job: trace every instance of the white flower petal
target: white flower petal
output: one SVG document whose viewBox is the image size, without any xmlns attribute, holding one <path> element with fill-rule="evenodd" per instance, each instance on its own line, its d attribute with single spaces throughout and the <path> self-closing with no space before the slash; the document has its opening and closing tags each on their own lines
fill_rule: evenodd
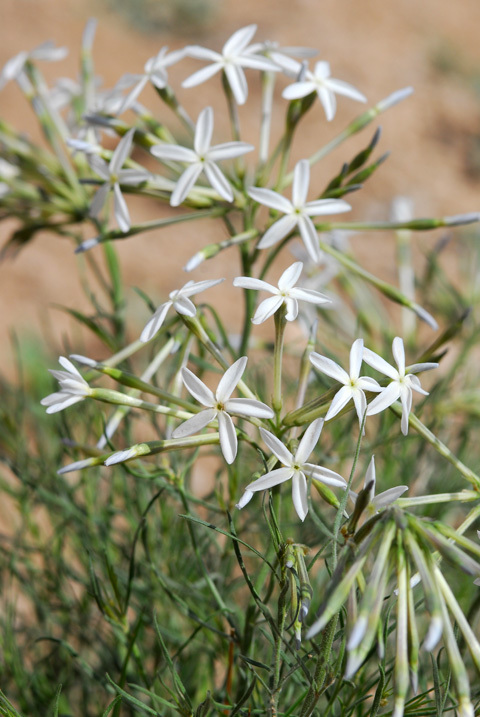
<svg viewBox="0 0 480 717">
<path fill-rule="evenodd" d="M 381 392 L 382 388 L 375 379 L 368 377 L 359 377 L 356 384 L 358 388 L 365 391 L 376 392 Z"/>
<path fill-rule="evenodd" d="M 277 291 L 276 287 L 262 280 L 249 277 L 236 277 L 233 282 L 233 285 L 236 287 L 254 290 L 261 290 L 266 291 L 272 293 L 276 293 Z"/>
<path fill-rule="evenodd" d="M 254 493 L 253 491 L 245 490 L 244 494 L 238 502 L 235 507 L 238 509 L 241 509 L 247 505 L 253 497 Z"/>
<path fill-rule="evenodd" d="M 177 145 L 165 143 L 153 145 L 150 151 L 152 155 L 162 160 L 171 161 L 176 161 L 190 163 L 199 161 L 195 152 L 191 149 Z"/>
<path fill-rule="evenodd" d="M 288 100 L 300 99 L 309 95 L 316 91 L 316 84 L 310 81 L 306 81 L 304 82 L 296 82 L 290 85 L 284 89 L 282 93 L 282 97 Z"/>
<path fill-rule="evenodd" d="M 251 322 L 256 325 L 262 323 L 272 316 L 282 305 L 284 302 L 284 297 L 276 295 L 272 297 L 269 297 L 260 303 Z"/>
<path fill-rule="evenodd" d="M 285 300 L 286 308 L 286 312 L 285 317 L 286 321 L 293 321 L 297 318 L 299 309 L 297 300 L 291 297 L 287 297 Z"/>
<path fill-rule="evenodd" d="M 184 51 L 187 56 L 192 57 L 196 59 L 200 59 L 210 61 L 217 63 L 220 67 L 224 59 L 221 54 L 212 50 L 199 46 L 195 45 L 186 47 Z"/>
<path fill-rule="evenodd" d="M 363 425 L 362 424 L 363 420 L 367 406 L 367 402 L 366 397 L 363 391 L 357 388 L 353 388 L 352 393 L 353 399 L 357 415 L 359 422 L 359 426 Z"/>
<path fill-rule="evenodd" d="M 432 362 L 428 362 L 426 363 L 420 363 L 414 364 L 408 367 L 408 374 L 414 374 L 428 370 L 430 370 L 438 367 L 440 364 Z"/>
<path fill-rule="evenodd" d="M 193 164 L 187 168 L 178 180 L 174 190 L 171 195 L 170 204 L 172 206 L 178 206 L 185 200 L 201 173 L 203 168 L 202 163 Z"/>
<path fill-rule="evenodd" d="M 227 463 L 232 464 L 236 458 L 238 442 L 235 428 L 231 418 L 225 411 L 219 411 L 217 418 L 218 418 L 220 442 L 222 453 Z"/>
<path fill-rule="evenodd" d="M 392 347 L 392 351 L 393 355 L 398 367 L 399 374 L 404 377 L 405 373 L 405 353 L 403 340 L 399 337 L 395 337 L 393 341 Z"/>
<path fill-rule="evenodd" d="M 290 289 L 289 294 L 294 299 L 300 300 L 319 305 L 326 303 L 332 303 L 330 299 L 325 295 L 311 289 L 307 289 L 298 287 L 293 287 L 295 288 Z"/>
<path fill-rule="evenodd" d="M 89 210 L 89 216 L 94 217 L 98 217 L 107 199 L 110 189 L 110 185 L 107 181 L 99 187 L 96 192 L 94 196 L 91 204 Z"/>
<path fill-rule="evenodd" d="M 118 109 L 117 114 L 120 115 L 124 112 L 128 110 L 132 106 L 147 84 L 148 82 L 148 75 L 143 75 L 137 84 L 133 88 L 126 96 Z"/>
<path fill-rule="evenodd" d="M 97 174 L 105 181 L 109 182 L 110 176 L 109 167 L 105 161 L 100 157 L 96 155 L 91 153 L 87 153 L 87 161 L 89 165 L 93 170 Z M 83 147 L 80 150 L 85 151 Z"/>
<path fill-rule="evenodd" d="M 400 389 L 400 398 L 402 406 L 402 410 L 401 429 L 403 435 L 408 435 L 409 415 L 411 410 L 412 404 L 412 398 L 413 398 L 411 389 L 404 385 Z"/>
<path fill-rule="evenodd" d="M 354 341 L 351 348 L 350 353 L 349 361 L 350 367 L 350 378 L 354 379 L 358 379 L 360 374 L 361 365 L 363 360 L 363 355 L 364 343 L 362 337 Z"/>
<path fill-rule="evenodd" d="M 317 200 L 307 203 L 304 208 L 304 213 L 310 216 L 317 216 L 340 213 L 343 213 L 351 210 L 351 206 L 345 200 L 329 199 L 324 199 L 322 200 Z"/>
<path fill-rule="evenodd" d="M 210 280 L 205 280 L 198 282 L 188 282 L 185 286 L 180 289 L 180 293 L 184 296 L 190 296 L 195 295 L 221 283 L 226 279 L 220 278 L 222 279 Z"/>
<path fill-rule="evenodd" d="M 301 521 L 303 522 L 308 512 L 307 484 L 306 477 L 302 471 L 295 471 L 295 472 L 292 478 L 292 500 L 297 514 Z"/>
<path fill-rule="evenodd" d="M 324 423 L 324 418 L 318 418 L 312 422 L 306 430 L 298 446 L 295 456 L 295 463 L 304 464 L 314 449 L 319 439 Z"/>
<path fill-rule="evenodd" d="M 254 492 L 261 490 L 267 490 L 290 479 L 294 473 L 293 469 L 284 467 L 269 472 L 247 486 L 246 490 Z"/>
<path fill-rule="evenodd" d="M 168 301 L 157 308 L 156 312 L 145 326 L 140 337 L 140 341 L 146 342 L 153 338 L 161 327 L 163 323 L 169 308 L 172 306 L 172 302 Z"/>
<path fill-rule="evenodd" d="M 225 176 L 215 163 L 211 162 L 206 162 L 204 165 L 204 171 L 208 180 L 212 187 L 221 197 L 227 201 L 232 202 L 234 197 L 231 185 Z"/>
<path fill-rule="evenodd" d="M 248 88 L 245 75 L 241 67 L 231 64 L 225 64 L 224 70 L 233 94 L 238 105 L 244 105 L 248 96 Z"/>
<path fill-rule="evenodd" d="M 210 408 L 200 412 L 184 422 L 173 431 L 172 436 L 174 439 L 187 437 L 200 431 L 215 419 L 217 411 Z"/>
<path fill-rule="evenodd" d="M 214 64 L 206 66 L 201 69 L 197 71 L 187 78 L 182 82 L 182 88 L 190 88 L 198 85 L 208 80 L 220 70 L 222 69 L 224 63 L 214 62 Z M 208 59 L 206 58 L 197 58 L 200 59 Z"/>
<path fill-rule="evenodd" d="M 313 223 L 309 216 L 304 215 L 299 217 L 298 222 L 298 227 L 303 241 L 310 257 L 315 263 L 319 263 L 321 260 L 321 255 L 318 243 L 318 236 Z"/>
<path fill-rule="evenodd" d="M 60 356 L 58 360 L 61 365 L 69 372 L 83 379 L 80 373 L 71 361 L 67 358 L 63 356 Z"/>
<path fill-rule="evenodd" d="M 223 403 L 228 400 L 239 382 L 245 370 L 248 358 L 245 356 L 240 358 L 226 370 L 218 385 L 215 396 L 217 401 Z"/>
<path fill-rule="evenodd" d="M 385 361 L 384 359 L 374 352 L 367 348 L 364 348 L 363 355 L 363 361 L 369 365 L 373 368 L 387 376 L 395 381 L 399 378 L 399 374 L 397 370 Z"/>
<path fill-rule="evenodd" d="M 217 402 L 212 391 L 191 371 L 185 367 L 182 370 L 182 378 L 185 386 L 192 396 L 203 405 L 209 408 L 213 408 Z"/>
<path fill-rule="evenodd" d="M 329 420 L 336 416 L 349 402 L 353 397 L 354 394 L 351 386 L 343 386 L 335 395 L 332 401 L 325 417 L 325 421 Z"/>
<path fill-rule="evenodd" d="M 315 368 L 341 383 L 344 384 L 348 384 L 350 379 L 346 371 L 337 364 L 337 363 L 330 359 L 315 352 L 312 352 L 309 357 L 311 362 Z"/>
<path fill-rule="evenodd" d="M 196 314 L 196 308 L 192 301 L 184 295 L 180 295 L 173 301 L 173 305 L 177 313 L 185 316 L 194 317 Z"/>
<path fill-rule="evenodd" d="M 235 64 L 247 68 L 258 70 L 265 72 L 277 72 L 279 69 L 275 63 L 266 57 L 248 53 L 250 54 L 244 54 L 235 61 Z"/>
<path fill-rule="evenodd" d="M 373 499 L 372 503 L 377 510 L 384 508 L 390 505 L 398 499 L 401 495 L 407 491 L 409 487 L 404 485 L 391 488 L 381 493 Z"/>
<path fill-rule="evenodd" d="M 114 151 L 109 165 L 110 173 L 116 175 L 123 165 L 130 152 L 131 147 L 134 134 L 135 134 L 135 128 L 131 128 L 122 138 Z"/>
<path fill-rule="evenodd" d="M 251 418 L 269 419 L 274 417 L 274 413 L 272 409 L 262 402 L 253 399 L 241 398 L 235 398 L 233 399 L 228 399 L 224 404 L 226 412 Z"/>
<path fill-rule="evenodd" d="M 223 56 L 225 57 L 237 55 L 246 48 L 253 37 L 257 29 L 257 24 L 251 24 L 240 29 L 233 33 L 233 34 L 226 42 L 223 47 L 222 52 Z"/>
<path fill-rule="evenodd" d="M 253 150 L 255 146 L 244 142 L 226 142 L 228 143 L 223 143 L 210 148 L 207 154 L 207 159 L 215 162 L 223 160 L 235 158 Z"/>
<path fill-rule="evenodd" d="M 302 465 L 306 475 L 311 475 L 312 478 L 321 482 L 327 485 L 331 485 L 337 487 L 346 488 L 347 483 L 343 477 L 337 473 L 327 468 L 308 463 Z"/>
<path fill-rule="evenodd" d="M 270 450 L 285 466 L 290 467 L 294 460 L 293 456 L 281 441 L 270 432 L 262 428 L 259 428 L 261 435 L 264 442 Z"/>
<path fill-rule="evenodd" d="M 295 208 L 303 208 L 306 202 L 310 180 L 310 166 L 308 160 L 304 159 L 297 163 L 294 169 L 294 173 L 292 191 L 292 202 Z"/>
<path fill-rule="evenodd" d="M 120 188 L 119 184 L 115 183 L 113 187 L 114 199 L 114 214 L 119 227 L 124 234 L 130 229 L 131 223 L 127 205 Z"/>
<path fill-rule="evenodd" d="M 286 215 L 274 223 L 263 236 L 258 244 L 258 248 L 261 249 L 269 248 L 283 239 L 294 229 L 298 222 L 297 216 L 293 215 Z"/>
<path fill-rule="evenodd" d="M 334 117 L 336 112 L 336 99 L 334 93 L 328 90 L 327 87 L 321 86 L 317 86 L 317 93 L 320 101 L 324 109 L 327 121 L 331 121 Z"/>
<path fill-rule="evenodd" d="M 394 403 L 400 396 L 400 388 L 398 382 L 393 381 L 380 393 L 375 398 L 369 405 L 367 411 L 367 416 L 374 415 L 384 410 Z"/>
<path fill-rule="evenodd" d="M 197 155 L 204 156 L 210 147 L 213 130 L 213 110 L 211 107 L 207 107 L 200 112 L 196 125 L 194 141 L 194 148 Z"/>
<path fill-rule="evenodd" d="M 283 272 L 279 279 L 278 283 L 278 287 L 281 291 L 285 291 L 293 288 L 298 280 L 301 274 L 303 267 L 303 262 L 295 262 Z"/>
<path fill-rule="evenodd" d="M 329 78 L 326 84 L 330 90 L 336 93 L 350 98 L 362 102 L 366 102 L 367 98 L 363 94 L 350 84 L 343 81 L 332 78 Z"/>
<path fill-rule="evenodd" d="M 265 188 L 253 187 L 253 186 L 248 189 L 248 194 L 254 201 L 286 214 L 288 214 L 293 211 L 294 207 L 290 201 L 275 191 Z"/>
<path fill-rule="evenodd" d="M 119 184 L 134 185 L 144 182 L 151 178 L 152 175 L 144 170 L 130 169 L 124 169 L 119 171 L 118 176 L 118 180 Z"/>
</svg>

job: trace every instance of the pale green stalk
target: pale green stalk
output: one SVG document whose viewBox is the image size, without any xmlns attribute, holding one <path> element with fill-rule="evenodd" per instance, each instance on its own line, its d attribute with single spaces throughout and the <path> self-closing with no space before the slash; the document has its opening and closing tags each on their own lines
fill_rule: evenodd
<svg viewBox="0 0 480 717">
<path fill-rule="evenodd" d="M 407 508 L 422 505 L 426 505 L 439 503 L 462 502 L 468 502 L 480 499 L 480 495 L 477 491 L 467 490 L 463 490 L 459 492 L 445 493 L 407 498 L 398 498 L 395 503 L 397 505 L 401 508 Z"/>
<path fill-rule="evenodd" d="M 392 717 L 403 717 L 405 701 L 409 684 L 408 636 L 408 600 L 407 593 L 408 587 L 406 561 L 400 531 L 397 531 L 397 584 L 398 588 L 397 607 L 396 644 L 394 675 L 394 709 Z"/>
<path fill-rule="evenodd" d="M 411 244 L 411 230 L 398 230 L 396 234 L 397 262 L 399 285 L 400 291 L 415 304 L 415 276 L 413 268 L 413 264 Z M 416 323 L 414 315 L 403 306 L 401 312 L 402 328 L 403 326 L 402 334 L 407 343 L 415 335 Z"/>
<path fill-rule="evenodd" d="M 458 646 L 450 621 L 447 609 L 444 601 L 443 594 L 440 594 L 440 604 L 442 613 L 443 625 L 443 640 L 448 659 L 449 664 L 452 674 L 452 679 L 459 703 L 458 708 L 458 713 L 459 717 L 474 717 L 474 709 L 470 697 L 470 684 L 469 677 L 460 652 Z"/>
<path fill-rule="evenodd" d="M 258 173 L 261 173 L 268 159 L 273 101 L 274 89 L 275 87 L 276 73 L 267 71 L 262 73 L 262 102 L 261 111 L 262 115 L 260 131 L 259 148 L 259 162 Z"/>
<path fill-rule="evenodd" d="M 275 337 L 273 367 L 274 371 L 273 379 L 274 385 L 273 390 L 272 407 L 275 412 L 277 425 L 279 424 L 281 411 L 283 406 L 282 385 L 282 366 L 285 330 L 286 324 L 286 308 L 283 303 L 274 316 L 275 324 Z"/>
</svg>

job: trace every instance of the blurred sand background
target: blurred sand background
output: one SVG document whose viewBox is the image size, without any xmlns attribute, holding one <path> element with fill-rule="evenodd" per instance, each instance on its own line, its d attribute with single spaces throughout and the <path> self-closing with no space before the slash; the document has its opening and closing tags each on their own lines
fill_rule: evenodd
<svg viewBox="0 0 480 717">
<path fill-rule="evenodd" d="M 88 17 L 99 19 L 93 55 L 104 86 L 111 88 L 124 72 L 141 72 L 145 61 L 165 45 L 172 49 L 195 43 L 218 50 L 235 30 L 249 23 L 258 23 L 257 40 L 276 40 L 282 45 L 300 45 L 319 48 L 318 59 L 330 60 L 333 76 L 353 84 L 365 94 L 372 105 L 395 90 L 412 84 L 415 95 L 380 118 L 383 134 L 377 155 L 392 149 L 392 155 L 362 192 L 350 196 L 352 221 L 388 219 L 390 202 L 396 194 L 413 197 L 416 216 L 440 216 L 480 210 L 480 3 L 476 0 L 420 0 L 264 0 L 237 2 L 233 0 L 190 0 L 190 6 L 198 9 L 201 22 L 183 4 L 164 15 L 171 21 L 164 30 L 153 29 L 147 10 L 168 9 L 168 0 L 146 0 L 144 15 L 135 21 L 119 9 L 125 2 L 78 0 L 0 0 L 0 66 L 20 50 L 29 50 L 49 38 L 71 49 L 67 60 L 41 66 L 49 80 L 62 76 L 76 78 L 81 34 Z M 11 326 L 21 335 L 45 333 L 60 343 L 63 332 L 72 332 L 70 319 L 50 307 L 54 302 L 81 309 L 87 306 L 79 282 L 71 242 L 44 234 L 14 258 L 0 264 L 0 365 L 10 373 L 13 359 L 8 333 Z M 180 267 L 203 245 L 225 238 L 220 229 L 202 222 L 117 242 L 127 287 L 138 285 L 158 300 L 187 280 Z M 292 164 L 333 138 L 364 107 L 345 98 L 339 98 L 337 117 L 328 124 L 318 103 L 311 111 L 294 146 Z M 194 119 L 207 103 L 216 107 L 214 143 L 230 140 L 223 97 L 219 91 L 218 75 L 196 89 L 179 91 L 179 97 Z M 354 239 L 355 251 L 386 279 L 395 282 L 391 236 L 379 234 Z M 38 130 L 30 109 L 13 82 L 0 94 L 0 113 L 7 121 L 38 138 Z M 354 141 L 346 144 L 315 169 L 314 176 L 320 189 L 356 150 L 366 145 L 376 126 L 372 125 Z M 260 91 L 256 72 L 248 72 L 250 99 L 241 112 L 242 139 L 256 143 L 258 135 Z M 224 253 L 195 272 L 193 279 L 221 276 L 231 278 L 239 273 L 232 254 Z M 170 211 L 167 206 L 129 200 L 133 221 L 153 219 Z M 204 63 L 187 59 L 170 69 L 169 76 L 173 88 Z M 150 89 L 141 95 L 141 102 L 167 121 L 169 115 Z M 145 307 L 137 299 L 133 310 L 139 329 L 147 319 Z M 11 225 L 0 225 L 0 244 L 7 239 Z M 131 0 L 129 7 L 142 14 L 143 1 Z M 421 244 L 438 239 L 439 233 L 418 238 Z M 277 106 L 283 110 L 285 103 L 277 89 Z M 277 132 L 283 117 L 282 110 L 278 115 Z M 386 249 L 378 259 L 379 248 Z"/>
</svg>

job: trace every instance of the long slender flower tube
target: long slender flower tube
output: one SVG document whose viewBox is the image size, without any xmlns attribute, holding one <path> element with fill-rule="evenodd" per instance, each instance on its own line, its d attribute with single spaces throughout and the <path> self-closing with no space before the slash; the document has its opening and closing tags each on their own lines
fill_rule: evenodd
<svg viewBox="0 0 480 717">
<path fill-rule="evenodd" d="M 377 354 L 366 347 L 363 353 L 363 360 L 372 367 L 392 379 L 388 385 L 369 405 L 367 409 L 367 416 L 376 414 L 384 410 L 400 399 L 402 406 L 401 430 L 404 435 L 408 435 L 408 422 L 412 404 L 412 392 L 415 391 L 424 395 L 429 395 L 421 386 L 418 377 L 414 374 L 438 367 L 438 363 L 431 362 L 415 364 L 409 367 L 409 373 L 406 373 L 404 344 L 400 337 L 395 337 L 392 346 L 393 355 L 398 368 L 393 367 Z"/>
<path fill-rule="evenodd" d="M 303 269 L 303 262 L 295 262 L 283 272 L 278 282 L 278 288 L 265 281 L 248 277 L 236 277 L 233 282 L 233 286 L 249 289 L 266 291 L 274 295 L 270 298 L 266 299 L 260 303 L 252 320 L 253 325 L 262 323 L 275 313 L 284 303 L 286 307 L 286 313 L 285 317 L 288 322 L 296 319 L 298 314 L 298 299 L 318 305 L 331 302 L 329 298 L 319 292 L 309 289 L 305 289 L 295 286 Z"/>
<path fill-rule="evenodd" d="M 169 301 L 160 305 L 145 326 L 140 337 L 140 341 L 146 342 L 152 339 L 159 331 L 164 321 L 168 311 L 172 307 L 180 314 L 191 317 L 196 316 L 196 308 L 189 297 L 199 293 L 224 281 L 224 279 L 199 281 L 197 282 L 189 281 L 180 289 L 172 291 L 169 295 Z"/>
<path fill-rule="evenodd" d="M 218 419 L 218 424 L 221 450 L 226 461 L 230 464 L 236 459 L 238 445 L 236 431 L 230 414 L 249 418 L 268 419 L 273 418 L 274 414 L 273 410 L 265 404 L 257 400 L 246 398 L 231 398 L 231 395 L 240 381 L 245 370 L 248 358 L 243 356 L 228 368 L 219 383 L 215 394 L 197 377 L 187 368 L 182 368 L 182 378 L 185 386 L 191 395 L 199 401 L 207 409 L 200 412 L 177 427 L 172 434 L 172 438 L 184 438 L 200 431 L 214 420 Z"/>
<path fill-rule="evenodd" d="M 284 214 L 285 216 L 274 222 L 264 234 L 258 245 L 260 249 L 268 248 L 276 244 L 297 228 L 299 232 L 311 259 L 316 263 L 321 262 L 321 255 L 318 243 L 318 236 L 311 217 L 345 212 L 350 210 L 351 206 L 343 200 L 327 199 L 306 202 L 310 180 L 310 166 L 308 160 L 304 159 L 299 161 L 295 167 L 292 189 L 292 202 L 278 193 L 270 189 L 258 187 L 249 187 L 248 194 L 253 200 Z"/>
<path fill-rule="evenodd" d="M 61 356 L 58 361 L 66 371 L 53 370 L 49 369 L 49 371 L 59 382 L 61 391 L 50 394 L 41 400 L 40 404 L 47 407 L 46 412 L 49 414 L 58 412 L 82 400 L 89 395 L 91 390 L 88 384 L 73 364 L 65 357 Z"/>
<path fill-rule="evenodd" d="M 364 346 L 363 339 L 359 338 L 353 342 L 350 352 L 350 359 L 349 374 L 334 361 L 315 352 L 310 355 L 310 360 L 315 368 L 343 384 L 342 388 L 336 393 L 326 415 L 325 420 L 333 418 L 353 399 L 360 426 L 362 425 L 367 403 L 365 391 L 378 392 L 382 390 L 377 381 L 368 377 L 359 376 L 363 358 Z"/>
<path fill-rule="evenodd" d="M 258 27 L 253 24 L 236 31 L 227 41 L 224 45 L 221 53 L 216 52 L 200 46 L 188 46 L 185 53 L 194 58 L 209 61 L 213 64 L 208 65 L 187 78 L 181 85 L 185 88 L 191 88 L 204 82 L 220 71 L 224 71 L 229 85 L 238 105 L 242 105 L 246 102 L 248 94 L 248 88 L 243 68 L 249 68 L 264 71 L 278 71 L 278 65 L 262 55 L 257 55 L 250 50 L 249 45 Z"/>
<path fill-rule="evenodd" d="M 156 157 L 163 160 L 183 162 L 189 165 L 179 178 L 170 199 L 171 206 L 178 206 L 185 200 L 200 175 L 204 172 L 209 183 L 221 197 L 227 201 L 233 201 L 234 197 L 231 185 L 221 170 L 216 166 L 218 161 L 235 158 L 253 150 L 254 146 L 243 142 L 229 142 L 213 146 L 211 144 L 214 124 L 213 119 L 213 111 L 211 107 L 207 107 L 200 113 L 195 129 L 193 149 L 168 143 L 158 144 L 151 148 L 151 153 Z"/>
<path fill-rule="evenodd" d="M 107 199 L 109 192 L 113 188 L 114 200 L 114 214 L 119 227 L 124 234 L 130 229 L 131 223 L 127 205 L 120 189 L 120 184 L 135 185 L 147 180 L 151 176 L 146 170 L 128 169 L 121 169 L 127 158 L 131 149 L 135 128 L 132 128 L 123 136 L 112 155 L 109 165 L 100 157 L 91 153 L 87 153 L 87 160 L 92 168 L 104 181 L 97 191 L 90 207 L 90 216 L 97 218 Z"/>
<path fill-rule="evenodd" d="M 336 111 L 336 99 L 335 94 L 343 95 L 360 102 L 364 103 L 367 101 L 364 95 L 351 85 L 343 81 L 335 79 L 330 76 L 330 64 L 325 61 L 320 61 L 315 64 L 314 72 L 307 70 L 303 79 L 292 84 L 283 91 L 282 96 L 286 99 L 290 100 L 302 98 L 314 92 L 316 92 L 325 112 L 327 120 L 330 121 L 334 118 Z"/>
<path fill-rule="evenodd" d="M 299 444 L 294 456 L 280 440 L 267 430 L 260 428 L 262 439 L 284 467 L 270 471 L 255 481 L 246 486 L 245 492 L 236 507 L 243 508 L 250 500 L 254 492 L 268 489 L 292 479 L 292 500 L 298 516 L 303 522 L 308 512 L 307 483 L 307 476 L 329 486 L 336 486 L 345 489 L 347 484 L 344 478 L 332 470 L 307 462 L 318 441 L 325 421 L 321 418 L 315 420 L 307 429 Z"/>
</svg>

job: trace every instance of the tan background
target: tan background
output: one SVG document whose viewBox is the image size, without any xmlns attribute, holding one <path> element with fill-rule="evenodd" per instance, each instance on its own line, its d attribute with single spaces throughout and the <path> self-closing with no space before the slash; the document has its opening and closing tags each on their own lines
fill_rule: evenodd
<svg viewBox="0 0 480 717">
<path fill-rule="evenodd" d="M 232 31 L 252 22 L 258 23 L 257 40 L 272 39 L 284 45 L 304 45 L 319 48 L 319 58 L 331 61 L 332 75 L 356 85 L 373 104 L 398 88 L 413 84 L 416 93 L 407 101 L 379 119 L 384 130 L 379 153 L 392 149 L 392 155 L 366 189 L 352 198 L 352 219 L 362 220 L 388 218 L 389 202 L 395 194 L 413 196 L 417 216 L 445 215 L 480 210 L 480 45 L 478 38 L 480 7 L 478 0 L 462 0 L 454 4 L 445 0 L 311 0 L 223 0 L 199 38 L 183 33 L 178 26 L 173 34 L 143 34 L 102 3 L 71 0 L 0 0 L 0 65 L 20 50 L 31 49 L 48 38 L 70 48 L 70 56 L 61 63 L 42 64 L 48 77 L 76 76 L 82 29 L 87 18 L 94 15 L 99 21 L 94 49 L 97 70 L 108 88 L 125 72 L 141 71 L 145 60 L 167 43 L 171 49 L 195 42 L 219 50 Z M 19 332 L 43 332 L 48 323 L 57 341 L 72 324 L 62 315 L 48 307 L 54 302 L 78 308 L 85 306 L 70 242 L 43 235 L 14 259 L 0 264 L 0 361 L 5 368 L 11 367 L 11 351 L 7 337 L 8 327 L 14 326 Z M 128 286 L 140 285 L 158 299 L 187 280 L 180 269 L 198 247 L 224 237 L 219 229 L 199 223 L 174 230 L 154 233 L 118 244 Z M 292 161 L 307 155 L 337 134 L 363 107 L 345 98 L 339 98 L 337 118 L 327 124 L 319 105 L 312 110 L 294 150 Z M 230 139 L 217 76 L 195 90 L 180 90 L 180 98 L 194 118 L 207 103 L 217 107 L 215 141 Z M 37 131 L 28 107 L 13 82 L 0 94 L 0 113 L 4 118 L 36 136 Z M 259 89 L 254 72 L 248 73 L 250 98 L 241 115 L 244 139 L 257 142 Z M 352 156 L 355 147 L 365 145 L 374 130 L 369 128 L 357 144 L 347 145 L 314 171 L 320 188 L 328 182 L 330 173 Z M 193 274 L 195 279 L 224 275 L 230 278 L 239 272 L 230 255 L 225 254 Z M 168 211 L 167 207 L 130 203 L 133 220 L 158 217 Z M 384 236 L 360 238 L 356 247 L 366 262 L 386 241 Z M 171 68 L 170 77 L 174 87 L 203 63 L 188 59 Z M 144 92 L 141 102 L 167 118 L 152 92 Z M 389 280 L 396 278 L 387 258 L 376 268 Z M 140 326 L 145 319 L 145 308 L 137 300 L 132 311 Z M 1 242 L 8 236 L 8 226 L 0 227 Z M 278 107 L 285 106 L 278 92 Z"/>
</svg>

